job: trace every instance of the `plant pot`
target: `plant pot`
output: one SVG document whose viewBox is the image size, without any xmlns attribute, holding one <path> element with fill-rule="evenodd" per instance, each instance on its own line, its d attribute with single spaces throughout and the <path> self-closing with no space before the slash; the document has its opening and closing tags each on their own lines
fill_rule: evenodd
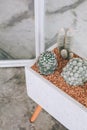
<svg viewBox="0 0 87 130">
<path fill-rule="evenodd" d="M 71 130 L 87 130 L 87 108 L 76 100 L 66 93 L 61 89 L 60 90 L 60 85 L 56 87 L 53 83 L 49 81 L 41 75 L 33 70 L 32 68 L 27 67 L 25 68 L 26 76 L 27 90 L 28 96 L 32 98 L 35 102 L 41 106 L 50 114 L 56 119 L 62 123 L 65 127 Z M 52 51 L 52 48 L 51 49 Z"/>
</svg>

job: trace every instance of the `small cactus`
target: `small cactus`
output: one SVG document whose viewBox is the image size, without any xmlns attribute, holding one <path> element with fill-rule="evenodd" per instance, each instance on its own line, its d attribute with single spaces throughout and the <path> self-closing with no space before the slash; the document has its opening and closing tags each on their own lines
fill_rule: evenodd
<svg viewBox="0 0 87 130">
<path fill-rule="evenodd" d="M 72 40 L 73 36 L 72 31 L 70 28 L 66 33 L 65 40 L 64 48 L 68 50 L 70 53 L 70 49 L 72 48 L 70 48 L 72 44 Z"/>
<path fill-rule="evenodd" d="M 85 82 L 87 82 L 87 61 L 80 58 L 72 58 L 63 69 L 62 73 L 61 74 L 61 75 L 68 84 L 71 85 L 76 86 L 80 85 L 84 85 Z"/>
<path fill-rule="evenodd" d="M 61 54 L 62 58 L 66 59 L 69 59 L 73 58 L 73 53 L 69 51 L 71 51 L 72 40 L 73 38 L 72 30 L 70 29 L 67 30 L 65 34 L 65 30 L 63 28 L 59 31 L 58 36 L 58 40 L 57 38 L 58 47 L 60 52 L 60 56 Z"/>
<path fill-rule="evenodd" d="M 60 53 L 62 57 L 62 58 L 67 59 L 68 55 L 68 51 L 66 49 L 62 49 L 60 52 Z"/>
<path fill-rule="evenodd" d="M 48 75 L 54 72 L 55 69 L 57 68 L 58 64 L 56 57 L 56 56 L 53 52 L 49 51 L 47 51 L 43 53 L 39 56 L 37 63 L 37 64 L 40 74 L 47 75 Z"/>
<path fill-rule="evenodd" d="M 69 52 L 69 59 L 73 58 L 73 54 L 74 56 L 73 52 Z"/>
<path fill-rule="evenodd" d="M 58 40 L 57 38 L 58 47 L 60 51 L 64 48 L 64 44 L 65 36 L 65 32 L 64 28 L 61 28 L 58 34 Z"/>
</svg>

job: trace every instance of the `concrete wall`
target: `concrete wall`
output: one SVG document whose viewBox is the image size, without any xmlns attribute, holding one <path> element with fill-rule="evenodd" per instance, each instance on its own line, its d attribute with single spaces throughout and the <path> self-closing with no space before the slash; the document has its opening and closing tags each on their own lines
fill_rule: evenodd
<svg viewBox="0 0 87 130">
<path fill-rule="evenodd" d="M 35 56 L 35 52 L 34 48 L 35 44 L 35 33 L 34 10 L 34 0 L 0 0 L 0 59 L 22 59 L 33 58 Z"/>
</svg>

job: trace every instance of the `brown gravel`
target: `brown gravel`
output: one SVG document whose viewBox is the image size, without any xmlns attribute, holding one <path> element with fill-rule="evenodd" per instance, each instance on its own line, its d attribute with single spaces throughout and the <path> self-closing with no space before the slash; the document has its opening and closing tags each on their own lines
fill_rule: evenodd
<svg viewBox="0 0 87 130">
<path fill-rule="evenodd" d="M 87 107 L 87 83 L 86 83 L 82 86 L 71 86 L 65 82 L 63 78 L 60 74 L 62 71 L 63 67 L 67 64 L 68 60 L 65 60 L 61 57 L 57 48 L 56 48 L 52 51 L 56 54 L 58 61 L 58 66 L 54 73 L 47 76 L 43 75 L 42 74 L 43 77 L 51 82 L 57 87 L 61 89 L 69 95 L 75 99 L 82 104 Z M 36 62 L 31 68 L 37 72 L 39 73 L 39 71 L 36 65 Z M 80 57 L 78 56 L 74 54 L 74 57 Z"/>
</svg>

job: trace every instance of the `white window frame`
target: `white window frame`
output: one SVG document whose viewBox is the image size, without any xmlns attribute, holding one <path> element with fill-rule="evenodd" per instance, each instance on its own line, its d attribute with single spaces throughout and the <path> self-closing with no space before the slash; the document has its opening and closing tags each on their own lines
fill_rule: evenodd
<svg viewBox="0 0 87 130">
<path fill-rule="evenodd" d="M 42 52 L 43 52 L 45 47 L 43 46 L 45 45 L 44 42 L 44 0 L 34 0 L 34 4 L 35 16 L 35 44 L 36 58 L 34 59 L 26 59 L 20 60 L 22 59 L 18 60 L 20 59 L 16 60 L 0 60 L 0 67 L 18 67 L 31 66 L 31 65 L 40 54 Z"/>
</svg>

